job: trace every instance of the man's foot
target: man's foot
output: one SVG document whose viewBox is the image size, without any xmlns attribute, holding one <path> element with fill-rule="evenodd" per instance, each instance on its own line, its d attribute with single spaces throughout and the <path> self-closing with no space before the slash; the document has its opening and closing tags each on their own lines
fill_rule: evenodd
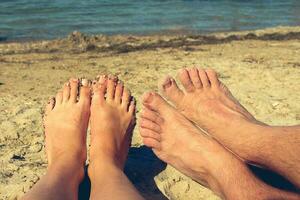
<svg viewBox="0 0 300 200">
<path fill-rule="evenodd" d="M 86 159 L 86 137 L 90 111 L 90 90 L 87 80 L 83 80 L 83 86 L 80 87 L 80 91 L 78 91 L 79 85 L 79 79 L 72 79 L 64 85 L 62 91 L 58 92 L 55 98 L 50 100 L 46 107 L 44 120 L 46 149 L 48 162 L 48 170 L 68 171 L 76 178 L 78 182 L 82 180 L 84 175 L 84 166 Z"/>
<path fill-rule="evenodd" d="M 105 76 L 101 76 L 99 80 L 93 83 L 93 94 L 91 106 L 91 115 L 90 119 L 91 131 L 90 168 L 88 173 L 92 176 L 96 173 L 96 169 L 106 166 L 112 165 L 122 170 L 126 160 L 131 141 L 132 132 L 135 124 L 135 102 L 132 98 L 129 90 L 123 86 L 122 82 L 117 82 L 117 78 L 113 77 L 108 78 Z"/>
<path fill-rule="evenodd" d="M 293 199 L 297 199 L 296 195 L 280 191 L 272 188 L 259 181 L 249 170 L 246 165 L 213 139 L 209 137 L 202 132 L 180 113 L 166 102 L 162 97 L 155 93 L 145 93 L 143 100 L 143 104 L 145 107 L 141 115 L 140 129 L 140 133 L 143 138 L 143 142 L 146 146 L 150 147 L 159 158 L 174 167 L 181 172 L 204 185 L 208 187 L 218 195 L 225 199 L 266 199 L 287 197 L 289 196 Z"/>
<path fill-rule="evenodd" d="M 216 165 L 220 162 L 220 156 L 223 149 L 217 142 L 205 135 L 186 118 L 167 103 L 162 97 L 155 93 L 146 93 L 143 98 L 143 105 L 145 106 L 141 114 L 140 129 L 140 133 L 143 138 L 143 142 L 146 146 L 150 147 L 159 158 L 177 169 L 188 176 L 207 186 L 212 185 L 210 181 L 214 182 L 214 177 L 211 177 L 211 174 Z M 195 164 L 195 159 L 202 161 Z"/>
<path fill-rule="evenodd" d="M 169 77 L 166 78 L 161 88 L 162 92 L 166 98 L 172 102 L 180 112 L 221 142 L 225 144 L 227 140 L 235 141 L 237 143 L 242 142 L 238 140 L 244 138 L 237 137 L 236 133 L 239 133 L 239 135 L 246 134 L 246 129 L 249 134 L 256 132 L 258 125 L 264 125 L 255 119 L 233 96 L 226 86 L 220 82 L 215 71 L 193 68 L 191 69 L 183 69 L 179 74 L 180 80 L 185 89 L 185 93 L 180 89 L 173 78 Z"/>
</svg>

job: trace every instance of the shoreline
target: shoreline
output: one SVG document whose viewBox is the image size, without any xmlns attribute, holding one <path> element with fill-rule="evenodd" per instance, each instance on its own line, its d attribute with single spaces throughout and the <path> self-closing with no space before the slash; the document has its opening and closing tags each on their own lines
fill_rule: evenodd
<svg viewBox="0 0 300 200">
<path fill-rule="evenodd" d="M 264 31 L 271 32 L 282 32 L 282 30 L 287 30 L 291 32 L 296 31 L 300 31 L 300 25 L 296 25 L 292 26 L 274 26 L 257 29 L 234 30 L 227 30 L 209 31 L 205 31 L 185 29 L 175 29 L 147 32 L 149 33 L 122 33 L 114 34 L 90 33 L 86 33 L 76 30 L 64 36 L 53 38 L 30 38 L 10 39 L 5 36 L 0 36 L 0 44 L 11 43 L 21 43 L 49 41 L 57 40 L 61 40 L 68 37 L 74 32 L 79 32 L 84 35 L 88 37 L 99 36 L 104 36 L 112 38 L 115 37 L 158 37 L 165 36 L 170 37 L 195 36 L 204 36 L 224 34 L 231 34 L 238 35 L 241 33 L 252 33 Z"/>
<path fill-rule="evenodd" d="M 149 50 L 159 48 L 184 48 L 190 46 L 194 46 L 210 44 L 220 44 L 234 41 L 255 40 L 271 41 L 272 40 L 278 41 L 287 40 L 300 39 L 300 26 L 296 26 L 294 27 L 279 27 L 250 31 L 226 32 L 221 32 L 206 34 L 166 35 L 152 35 L 148 36 L 130 35 L 116 35 L 112 36 L 104 35 L 88 35 L 75 31 L 64 38 L 49 40 L 28 41 L 18 42 L 20 41 L 12 42 L 0 42 L 0 55 L 3 55 L 19 53 L 38 53 L 69 52 L 73 53 L 94 52 L 99 52 L 124 53 L 141 50 Z"/>
</svg>

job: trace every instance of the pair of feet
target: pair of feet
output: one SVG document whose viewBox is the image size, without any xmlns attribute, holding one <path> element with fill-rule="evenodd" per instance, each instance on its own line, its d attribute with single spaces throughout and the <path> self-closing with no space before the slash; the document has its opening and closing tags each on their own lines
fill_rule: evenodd
<svg viewBox="0 0 300 200">
<path fill-rule="evenodd" d="M 115 77 L 101 76 L 91 84 L 88 80 L 84 79 L 81 82 L 77 79 L 70 79 L 57 94 L 55 98 L 51 99 L 47 104 L 44 118 L 45 136 L 46 149 L 48 162 L 48 170 L 71 171 L 73 176 L 78 184 L 84 177 L 84 167 L 87 157 L 87 149 L 86 145 L 87 129 L 90 122 L 91 134 L 90 163 L 89 174 L 91 176 L 95 175 L 93 165 L 97 165 L 100 163 L 105 163 L 110 164 L 122 170 L 125 162 L 130 144 L 131 134 L 135 124 L 135 103 L 128 89 Z"/>
<path fill-rule="evenodd" d="M 234 156 L 221 145 L 224 134 L 229 139 L 235 139 L 235 134 L 239 129 L 245 132 L 245 128 L 249 127 L 253 124 L 260 124 L 233 96 L 224 84 L 220 82 L 215 71 L 193 68 L 191 69 L 184 69 L 179 72 L 178 76 L 185 90 L 183 92 L 172 77 L 167 77 L 160 87 L 161 91 L 165 98 L 171 102 L 173 106 L 158 94 L 152 92 L 144 94 L 143 101 L 144 108 L 141 115 L 140 128 L 140 133 L 143 138 L 143 142 L 146 146 L 151 147 L 156 155 L 162 160 L 173 166 L 188 176 L 201 183 L 209 187 L 218 194 L 222 194 L 218 176 L 221 177 L 220 170 L 222 166 L 226 165 L 234 159 L 239 160 Z M 194 160 L 202 160 L 198 163 Z"/>
</svg>

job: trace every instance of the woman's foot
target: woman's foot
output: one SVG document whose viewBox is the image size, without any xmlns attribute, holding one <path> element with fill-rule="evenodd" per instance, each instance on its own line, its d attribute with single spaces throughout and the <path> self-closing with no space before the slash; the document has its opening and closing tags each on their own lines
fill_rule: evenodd
<svg viewBox="0 0 300 200">
<path fill-rule="evenodd" d="M 93 164 L 112 164 L 123 170 L 124 165 L 126 160 L 131 141 L 132 132 L 135 124 L 135 102 L 128 89 L 124 87 L 122 82 L 118 82 L 116 77 L 112 77 L 101 76 L 99 81 L 93 83 L 93 94 L 91 106 L 91 115 L 90 119 L 91 131 L 90 166 L 91 171 L 93 168 Z"/>
<path fill-rule="evenodd" d="M 90 111 L 90 96 L 91 94 L 87 79 L 82 81 L 83 85 L 79 87 L 79 79 L 72 79 L 63 86 L 62 90 L 57 93 L 56 97 L 50 100 L 47 105 L 44 118 L 45 140 L 48 163 L 48 171 L 55 170 L 66 171 L 66 174 L 72 173 L 72 176 L 76 178 L 79 183 L 82 180 L 84 175 L 84 167 L 86 159 L 86 137 Z"/>
<path fill-rule="evenodd" d="M 114 77 L 106 78 L 106 76 L 101 76 L 98 81 L 94 82 L 93 87 L 93 94 L 91 108 L 91 115 L 90 119 L 91 127 L 91 137 L 90 162 L 88 172 L 91 182 L 91 199 L 112 199 L 119 200 L 123 199 L 142 200 L 142 198 L 123 172 L 123 170 L 126 160 L 131 141 L 132 133 L 135 123 L 135 102 L 131 96 L 129 90 L 123 86 L 122 82 L 117 82 L 117 78 Z"/>
</svg>

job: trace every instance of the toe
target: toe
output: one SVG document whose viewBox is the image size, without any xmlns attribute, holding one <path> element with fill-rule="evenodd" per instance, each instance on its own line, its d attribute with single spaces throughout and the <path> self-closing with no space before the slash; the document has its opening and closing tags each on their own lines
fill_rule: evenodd
<svg viewBox="0 0 300 200">
<path fill-rule="evenodd" d="M 46 116 L 53 110 L 55 103 L 55 99 L 54 98 L 50 98 L 46 106 L 45 110 L 45 114 Z"/>
<path fill-rule="evenodd" d="M 128 111 L 130 115 L 133 115 L 135 112 L 136 105 L 136 101 L 133 99 L 132 99 L 129 106 Z"/>
<path fill-rule="evenodd" d="M 184 94 L 179 88 L 175 80 L 171 77 L 166 77 L 161 87 L 162 92 L 166 98 L 176 105 L 178 105 L 182 98 Z"/>
<path fill-rule="evenodd" d="M 210 83 L 206 73 L 205 70 L 201 69 L 198 69 L 198 73 L 202 83 L 203 87 L 206 88 L 210 87 Z"/>
<path fill-rule="evenodd" d="M 93 93 L 92 100 L 92 104 L 99 103 L 101 103 L 105 101 L 105 95 L 106 87 L 104 85 L 97 82 L 93 87 Z"/>
<path fill-rule="evenodd" d="M 69 101 L 70 93 L 70 87 L 69 83 L 65 83 L 63 89 L 63 102 L 66 103 Z"/>
<path fill-rule="evenodd" d="M 160 113 L 163 111 L 168 109 L 172 107 L 158 94 L 153 92 L 148 92 L 150 93 L 145 93 L 142 98 L 143 105 L 149 109 L 157 112 Z"/>
<path fill-rule="evenodd" d="M 196 89 L 201 89 L 202 87 L 202 83 L 198 73 L 198 69 L 196 68 L 193 68 L 189 69 L 189 75 L 193 84 L 194 85 Z"/>
<path fill-rule="evenodd" d="M 123 91 L 123 87 L 124 87 L 122 82 L 120 80 L 117 84 L 115 91 L 115 93 L 114 97 L 115 95 L 114 99 L 116 103 L 121 103 L 121 100 Z"/>
<path fill-rule="evenodd" d="M 140 135 L 144 138 L 150 138 L 158 141 L 159 143 L 161 140 L 161 135 L 159 133 L 152 131 L 148 129 L 140 128 Z"/>
<path fill-rule="evenodd" d="M 127 109 L 129 102 L 131 98 L 131 92 L 125 87 L 124 89 L 123 87 L 122 100 L 122 107 Z"/>
<path fill-rule="evenodd" d="M 208 77 L 209 81 L 210 82 L 212 87 L 217 87 L 221 84 L 220 83 L 218 79 L 217 74 L 214 70 L 210 69 L 206 70 L 205 70 Z"/>
<path fill-rule="evenodd" d="M 144 137 L 143 140 L 144 145 L 150 148 L 156 149 L 159 150 L 161 148 L 160 143 L 156 140 L 152 138 L 146 137 Z"/>
<path fill-rule="evenodd" d="M 144 107 L 141 114 L 141 118 L 147 119 L 155 123 L 160 124 L 163 122 L 163 119 L 160 117 L 159 116 L 156 112 L 149 109 L 145 107 Z"/>
<path fill-rule="evenodd" d="M 91 91 L 93 95 L 99 86 L 99 84 L 97 80 L 93 80 L 91 84 Z"/>
<path fill-rule="evenodd" d="M 64 92 L 60 91 L 56 94 L 55 101 L 55 105 L 60 106 L 58 105 L 62 104 L 63 97 L 63 93 Z"/>
<path fill-rule="evenodd" d="M 111 101 L 112 99 L 113 101 L 115 90 L 117 79 L 117 77 L 110 75 L 107 82 L 107 100 Z"/>
<path fill-rule="evenodd" d="M 193 92 L 195 89 L 189 75 L 188 71 L 186 69 L 182 69 L 179 73 L 179 78 L 183 86 L 187 92 Z"/>
<path fill-rule="evenodd" d="M 70 82 L 70 102 L 76 103 L 77 101 L 78 94 L 79 80 L 75 78 L 71 78 L 73 79 L 70 79 L 69 84 Z"/>
<path fill-rule="evenodd" d="M 89 104 L 91 99 L 91 94 L 90 83 L 88 79 L 82 79 L 82 86 L 80 88 L 79 103 L 85 103 Z"/>
<path fill-rule="evenodd" d="M 152 121 L 149 120 L 144 118 L 141 118 L 140 123 L 140 127 L 142 128 L 151 130 L 155 132 L 160 133 L 161 129 L 161 127 L 157 124 Z"/>
</svg>

